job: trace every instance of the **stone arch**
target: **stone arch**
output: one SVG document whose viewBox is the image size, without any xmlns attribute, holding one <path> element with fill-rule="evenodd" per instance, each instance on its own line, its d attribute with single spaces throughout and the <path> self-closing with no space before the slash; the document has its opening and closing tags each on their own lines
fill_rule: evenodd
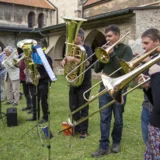
<svg viewBox="0 0 160 160">
<path fill-rule="evenodd" d="M 38 16 L 38 28 L 43 28 L 44 26 L 44 13 L 40 13 Z"/>
<path fill-rule="evenodd" d="M 99 47 L 101 47 L 104 43 L 105 45 L 106 39 L 105 41 L 105 36 L 99 31 L 95 29 L 93 30 L 89 33 L 85 39 L 85 44 L 91 47 L 94 54 L 96 48 Z M 95 55 L 92 57 L 92 63 L 96 61 L 97 59 Z"/>
<path fill-rule="evenodd" d="M 30 11 L 32 12 L 29 12 L 28 17 L 28 26 L 29 28 L 33 28 L 35 25 L 35 20 L 36 16 L 34 12 Z"/>
<path fill-rule="evenodd" d="M 54 66 L 57 68 L 61 67 L 60 66 L 60 61 L 64 58 L 65 54 L 65 46 L 66 36 L 65 35 L 61 35 L 57 41 L 55 45 L 54 54 Z"/>
</svg>

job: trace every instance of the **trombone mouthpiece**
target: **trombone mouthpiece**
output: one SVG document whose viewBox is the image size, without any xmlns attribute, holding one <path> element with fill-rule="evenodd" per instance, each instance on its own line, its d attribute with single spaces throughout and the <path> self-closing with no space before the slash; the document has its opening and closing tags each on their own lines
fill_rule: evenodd
<svg viewBox="0 0 160 160">
<path fill-rule="evenodd" d="M 110 42 L 111 41 L 107 41 L 104 45 L 103 44 L 101 48 L 105 49 L 106 47 Z"/>
<path fill-rule="evenodd" d="M 107 45 L 111 42 L 109 41 L 108 41 L 104 44 Z"/>
</svg>

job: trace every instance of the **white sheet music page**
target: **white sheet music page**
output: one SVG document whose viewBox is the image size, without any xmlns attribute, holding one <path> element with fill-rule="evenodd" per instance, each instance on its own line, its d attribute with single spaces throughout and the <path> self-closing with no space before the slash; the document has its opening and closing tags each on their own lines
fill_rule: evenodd
<svg viewBox="0 0 160 160">
<path fill-rule="evenodd" d="M 48 74 L 51 80 L 52 81 L 56 81 L 57 79 L 49 63 L 48 62 L 48 61 L 45 55 L 44 54 L 43 50 L 41 49 L 43 48 L 38 47 L 40 48 L 36 48 L 37 52 L 41 59 L 46 71 L 47 71 Z"/>
</svg>

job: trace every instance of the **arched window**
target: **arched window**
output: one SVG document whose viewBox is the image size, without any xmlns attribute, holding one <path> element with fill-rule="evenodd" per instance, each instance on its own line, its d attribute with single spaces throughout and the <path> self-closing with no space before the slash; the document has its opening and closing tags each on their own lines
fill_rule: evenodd
<svg viewBox="0 0 160 160">
<path fill-rule="evenodd" d="M 28 26 L 29 28 L 33 28 L 35 24 L 35 13 L 34 12 L 30 12 L 28 15 Z"/>
<path fill-rule="evenodd" d="M 38 28 L 42 28 L 44 25 L 44 14 L 42 13 L 41 12 L 38 16 Z"/>
<path fill-rule="evenodd" d="M 96 48 L 99 47 L 100 47 L 104 44 L 106 43 L 105 36 L 99 31 L 95 29 L 96 30 L 92 30 L 88 35 L 85 40 L 85 44 L 89 46 L 91 46 L 93 53 L 94 53 Z M 94 55 L 92 59 L 92 63 L 94 63 L 97 59 L 98 58 Z"/>
</svg>

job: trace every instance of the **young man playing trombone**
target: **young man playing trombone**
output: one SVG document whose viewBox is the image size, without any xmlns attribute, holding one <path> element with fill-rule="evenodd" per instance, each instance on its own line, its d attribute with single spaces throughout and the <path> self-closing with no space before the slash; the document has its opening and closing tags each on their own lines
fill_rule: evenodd
<svg viewBox="0 0 160 160">
<path fill-rule="evenodd" d="M 151 113 L 149 113 L 149 110 L 148 110 L 143 107 L 143 111 L 145 109 L 147 114 L 143 115 L 143 119 L 144 117 L 146 119 L 145 128 L 147 128 L 143 134 L 147 135 L 146 152 L 144 158 L 146 160 L 151 159 L 155 160 L 159 160 L 160 158 L 160 97 L 159 99 L 160 91 L 160 80 L 159 82 L 160 76 L 160 66 L 158 62 L 151 67 L 150 67 L 146 74 L 141 74 L 138 78 L 138 83 L 141 83 L 142 79 L 142 76 L 145 80 L 146 79 L 150 77 L 150 81 L 142 85 L 144 93 L 146 94 L 153 106 L 153 109 Z M 143 33 L 141 37 L 142 39 L 142 44 L 143 48 L 146 52 L 150 51 L 155 48 L 155 47 L 160 46 L 160 32 L 158 29 L 154 28 L 150 28 Z M 153 58 L 154 58 L 158 51 L 159 52 L 160 52 L 160 48 L 158 48 L 158 50 L 153 54 L 149 57 L 148 57 L 144 60 L 145 62 L 149 61 Z"/>
<path fill-rule="evenodd" d="M 100 112 L 100 127 L 101 135 L 99 147 L 97 151 L 91 154 L 92 157 L 99 157 L 103 155 L 106 155 L 110 153 L 109 145 L 110 143 L 109 139 L 110 131 L 110 126 L 112 115 L 112 111 L 114 115 L 114 124 L 112 132 L 112 138 L 113 142 L 112 147 L 112 152 L 117 153 L 120 151 L 120 144 L 122 136 L 123 124 L 123 116 L 124 108 L 126 100 L 126 97 L 124 97 L 124 101 L 125 101 L 123 104 L 115 103 L 107 108 Z M 122 43 L 118 43 L 109 53 L 110 60 L 109 62 L 105 64 L 101 62 L 100 61 L 95 64 L 94 68 L 96 73 L 102 72 L 108 75 L 117 70 L 120 66 L 119 59 L 123 59 L 126 61 L 130 61 L 132 58 L 132 51 L 130 47 Z M 120 39 L 120 30 L 118 26 L 116 25 L 110 25 L 105 29 L 105 33 L 106 41 L 108 42 L 106 47 L 112 46 L 112 45 Z M 112 100 L 111 96 L 107 93 L 105 94 L 99 98 L 99 106 L 100 108 L 111 101 L 113 101 Z M 111 77 L 118 77 L 124 74 L 123 70 L 121 70 L 117 72 Z M 105 89 L 104 85 L 101 83 L 99 92 Z"/>
</svg>

